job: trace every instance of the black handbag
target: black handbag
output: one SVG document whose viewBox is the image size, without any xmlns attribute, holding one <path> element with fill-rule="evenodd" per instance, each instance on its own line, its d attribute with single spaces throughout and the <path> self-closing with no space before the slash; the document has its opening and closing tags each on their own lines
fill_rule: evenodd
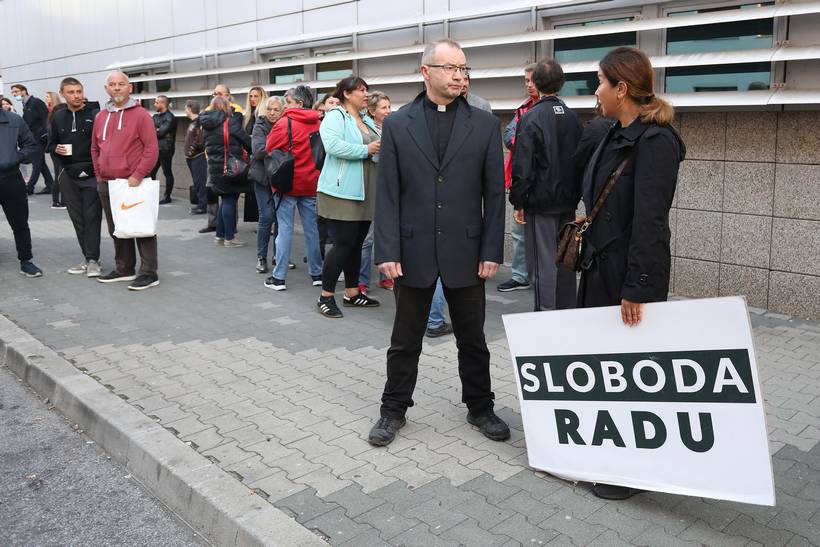
<svg viewBox="0 0 820 547">
<path fill-rule="evenodd" d="M 223 168 L 223 176 L 226 182 L 231 183 L 246 183 L 249 169 L 249 164 L 246 160 L 246 153 L 243 149 L 243 157 L 239 158 L 230 154 L 229 137 L 229 118 L 226 118 L 223 124 L 223 141 L 225 150 Z"/>
<path fill-rule="evenodd" d="M 326 154 L 320 133 L 317 131 L 310 134 L 309 140 L 310 146 L 316 169 L 320 171 L 322 170 Z"/>
<path fill-rule="evenodd" d="M 271 187 L 280 194 L 285 194 L 293 191 L 294 175 L 294 164 L 291 119 L 288 117 L 288 135 L 289 149 L 286 151 L 279 149 L 275 149 L 266 155 L 264 160 L 265 176 Z"/>
</svg>

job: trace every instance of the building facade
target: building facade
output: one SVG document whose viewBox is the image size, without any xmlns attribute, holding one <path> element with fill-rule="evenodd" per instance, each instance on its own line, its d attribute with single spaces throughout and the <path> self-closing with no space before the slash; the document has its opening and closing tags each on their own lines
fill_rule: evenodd
<svg viewBox="0 0 820 547">
<path fill-rule="evenodd" d="M 61 77 L 72 75 L 84 82 L 89 98 L 102 100 L 104 74 L 117 67 L 131 76 L 137 96 L 149 107 L 156 94 L 168 94 L 178 115 L 187 99 L 208 100 L 216 83 L 227 84 L 241 105 L 250 86 L 259 84 L 275 95 L 301 81 L 325 94 L 340 77 L 355 73 L 391 97 L 395 107 L 409 101 L 422 89 L 418 65 L 424 43 L 446 36 L 462 42 L 472 69 L 471 91 L 489 100 L 503 122 L 523 99 L 522 70 L 527 63 L 552 56 L 563 64 L 568 79 L 561 94 L 570 106 L 589 113 L 594 105 L 597 62 L 609 49 L 623 45 L 638 46 L 649 54 L 656 69 L 656 92 L 669 98 L 678 109 L 677 125 L 690 151 L 682 168 L 672 216 L 674 268 L 673 291 L 690 296 L 745 294 L 750 304 L 803 317 L 820 318 L 820 39 L 820 1 L 681 0 L 664 2 L 623 0 L 577 1 L 408 0 L 392 2 L 373 0 L 184 0 L 139 2 L 28 0 L 0 1 L 0 62 L 5 85 L 23 81 L 36 96 L 56 88 Z M 188 175 L 179 153 L 177 174 Z"/>
</svg>

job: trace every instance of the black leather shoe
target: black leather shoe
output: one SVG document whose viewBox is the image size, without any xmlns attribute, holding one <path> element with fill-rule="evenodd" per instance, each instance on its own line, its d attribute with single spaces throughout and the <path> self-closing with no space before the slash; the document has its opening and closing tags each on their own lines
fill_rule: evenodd
<svg viewBox="0 0 820 547">
<path fill-rule="evenodd" d="M 432 338 L 440 337 L 449 334 L 453 332 L 452 326 L 448 322 L 443 322 L 443 324 L 438 327 L 432 328 L 428 328 L 426 331 L 426 336 Z"/>
<path fill-rule="evenodd" d="M 206 227 L 199 230 L 198 229 L 198 233 L 204 233 L 215 232 L 217 228 L 213 227 Z"/>
<path fill-rule="evenodd" d="M 467 419 L 468 423 L 477 427 L 483 435 L 492 440 L 497 441 L 503 441 L 510 438 L 510 431 L 508 425 L 494 413 L 492 411 L 489 415 L 483 416 L 474 416 L 468 412 Z"/>
<path fill-rule="evenodd" d="M 636 494 L 641 492 L 641 490 L 602 483 L 597 483 L 593 485 L 592 491 L 595 496 L 602 499 L 613 500 L 624 500 L 629 498 Z"/>
<path fill-rule="evenodd" d="M 368 438 L 368 442 L 374 446 L 385 446 L 391 443 L 394 439 L 397 432 L 407 423 L 405 417 L 399 418 L 383 416 L 377 422 L 370 431 Z"/>
</svg>

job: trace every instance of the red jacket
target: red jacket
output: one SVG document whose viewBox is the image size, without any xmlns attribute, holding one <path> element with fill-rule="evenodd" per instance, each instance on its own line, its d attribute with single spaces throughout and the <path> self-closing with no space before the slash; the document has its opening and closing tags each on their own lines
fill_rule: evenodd
<svg viewBox="0 0 820 547">
<path fill-rule="evenodd" d="M 311 134 L 319 131 L 320 125 L 320 120 L 318 112 L 311 109 L 293 108 L 287 108 L 282 117 L 276 122 L 268 136 L 266 143 L 266 154 L 275 149 L 289 150 L 288 137 L 288 119 L 291 119 L 291 129 L 293 144 L 294 166 L 294 183 L 293 190 L 286 195 L 297 197 L 312 197 L 316 195 L 317 185 L 320 172 L 316 168 L 310 146 L 309 138 Z"/>
<path fill-rule="evenodd" d="M 509 153 L 506 158 L 504 167 L 505 179 L 505 188 L 509 190 L 512 180 L 512 159 L 514 147 L 514 141 L 515 137 L 513 136 L 512 141 L 512 145 L 509 149 Z M 528 99 L 515 111 L 514 120 L 516 126 L 521 117 L 538 101 L 529 96 Z"/>
<path fill-rule="evenodd" d="M 123 109 L 118 109 L 110 102 L 96 116 L 93 127 L 91 153 L 97 179 L 106 182 L 113 179 L 133 177 L 141 181 L 150 174 L 157 162 L 158 156 L 158 143 L 154 123 L 149 113 L 132 98 Z"/>
</svg>

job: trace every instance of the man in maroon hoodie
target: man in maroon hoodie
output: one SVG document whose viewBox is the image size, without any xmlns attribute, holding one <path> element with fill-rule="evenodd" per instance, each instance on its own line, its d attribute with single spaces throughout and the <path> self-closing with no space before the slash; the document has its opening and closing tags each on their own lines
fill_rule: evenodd
<svg viewBox="0 0 820 547">
<path fill-rule="evenodd" d="M 115 245 L 115 270 L 96 279 L 100 282 L 107 283 L 130 280 L 129 290 L 142 290 L 158 285 L 157 240 L 156 236 L 132 239 L 121 239 L 113 235 L 115 229 L 111 209 L 108 181 L 115 179 L 127 179 L 129 186 L 139 186 L 156 165 L 158 157 L 158 143 L 151 115 L 134 99 L 129 98 L 132 88 L 127 76 L 117 70 L 106 77 L 105 90 L 111 98 L 95 118 L 91 149 L 92 159 L 98 181 L 98 189 L 109 232 Z M 135 275 L 136 261 L 135 245 L 141 259 L 139 275 Z"/>
</svg>

